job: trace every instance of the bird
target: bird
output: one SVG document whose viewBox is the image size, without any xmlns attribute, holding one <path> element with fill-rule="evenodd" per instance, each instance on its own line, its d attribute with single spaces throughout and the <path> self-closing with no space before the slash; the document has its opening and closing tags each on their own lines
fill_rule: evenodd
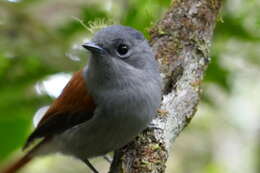
<svg viewBox="0 0 260 173">
<path fill-rule="evenodd" d="M 2 173 L 15 173 L 34 158 L 55 153 L 59 153 L 76 158 L 87 164 L 93 172 L 99 173 L 91 164 L 88 159 L 95 157 L 104 155 L 109 152 L 114 151 L 124 146 L 133 140 L 141 131 L 145 129 L 156 115 L 161 102 L 161 87 L 162 83 L 158 64 L 152 49 L 142 33 L 131 27 L 120 25 L 111 25 L 97 31 L 90 41 L 86 42 L 81 46 L 90 52 L 90 56 L 87 65 L 82 69 L 76 72 L 64 88 L 60 95 L 50 106 L 26 141 L 24 148 L 29 150 L 22 158 L 5 169 Z"/>
</svg>

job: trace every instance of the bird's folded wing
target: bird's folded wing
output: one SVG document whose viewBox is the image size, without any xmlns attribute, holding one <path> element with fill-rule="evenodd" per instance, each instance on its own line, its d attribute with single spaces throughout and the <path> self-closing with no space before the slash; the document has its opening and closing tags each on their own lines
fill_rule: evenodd
<svg viewBox="0 0 260 173">
<path fill-rule="evenodd" d="M 94 102 L 87 89 L 87 84 L 83 77 L 82 70 L 74 74 L 72 78 L 68 83 L 63 90 L 61 94 L 53 103 L 40 121 L 38 125 L 32 134 L 28 138 L 24 148 L 27 148 L 35 139 L 40 138 L 52 137 L 54 135 L 62 132 L 74 126 L 84 122 L 92 118 L 93 117 L 93 113 L 96 107 Z"/>
</svg>

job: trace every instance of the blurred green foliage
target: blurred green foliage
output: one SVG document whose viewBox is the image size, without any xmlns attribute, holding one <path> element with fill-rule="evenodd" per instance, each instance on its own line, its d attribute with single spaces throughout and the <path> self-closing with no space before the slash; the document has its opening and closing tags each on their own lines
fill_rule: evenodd
<svg viewBox="0 0 260 173">
<path fill-rule="evenodd" d="M 0 1 L 0 94 L 1 98 L 0 103 L 0 132 L 1 140 L 6 141 L 0 143 L 0 161 L 5 159 L 11 153 L 18 148 L 20 148 L 31 130 L 31 121 L 32 117 L 39 107 L 50 103 L 52 99 L 48 94 L 42 95 L 37 94 L 35 87 L 36 83 L 43 80 L 47 76 L 60 72 L 71 72 L 76 70 L 85 63 L 73 61 L 66 56 L 66 53 L 70 53 L 72 45 L 79 40 L 91 34 L 83 25 L 72 17 L 77 17 L 85 23 L 99 19 L 110 20 L 128 25 L 133 26 L 147 33 L 146 30 L 159 16 L 163 10 L 165 10 L 170 2 L 157 0 L 153 2 L 149 0 L 141 1 L 117 2 L 118 4 L 112 4 L 104 3 L 105 7 L 101 5 L 102 1 L 93 1 L 85 2 L 77 1 L 73 2 L 67 1 L 64 2 L 60 1 L 40 1 L 23 0 L 15 2 L 9 1 Z M 121 12 L 115 13 L 107 8 L 110 7 Z M 70 14 L 65 13 L 67 9 Z M 125 9 L 120 9 L 125 6 Z"/>
<path fill-rule="evenodd" d="M 53 98 L 47 92 L 44 94 L 37 93 L 35 88 L 36 84 L 45 80 L 48 76 L 62 72 L 74 72 L 85 64 L 86 58 L 78 55 L 83 55 L 82 50 L 73 50 L 74 44 L 80 44 L 83 40 L 92 34 L 78 22 L 75 17 L 83 21 L 87 25 L 92 21 L 100 19 L 134 27 L 143 32 L 148 37 L 148 30 L 163 14 L 169 5 L 171 0 L 123 0 L 125 1 L 116 0 L 112 1 L 92 0 L 87 1 L 77 0 L 72 1 L 66 0 L 22 0 L 16 1 L 0 0 L 0 99 L 0 163 L 6 159 L 14 152 L 21 147 L 32 128 L 31 121 L 33 115 L 41 106 L 49 104 Z M 232 93 L 232 85 L 230 79 L 234 74 L 234 70 L 228 65 L 224 57 L 230 53 L 234 57 L 241 58 L 245 61 L 259 67 L 260 63 L 259 52 L 255 47 L 259 44 L 260 36 L 260 12 L 258 12 L 259 3 L 255 0 L 248 2 L 239 2 L 238 4 L 234 1 L 225 1 L 221 15 L 216 27 L 212 50 L 212 60 L 205 78 L 205 86 L 213 84 L 223 89 L 226 94 Z M 217 167 L 215 163 L 210 163 L 202 172 L 216 173 L 221 172 L 222 168 Z M 203 98 L 205 103 L 215 103 L 213 97 L 209 94 L 205 93 Z M 205 163 L 210 162 L 211 155 L 209 154 L 203 156 Z M 73 60 L 70 55 L 78 57 L 79 61 Z M 237 5 L 233 7 L 232 2 Z M 233 61 L 238 60 L 234 58 Z"/>
</svg>

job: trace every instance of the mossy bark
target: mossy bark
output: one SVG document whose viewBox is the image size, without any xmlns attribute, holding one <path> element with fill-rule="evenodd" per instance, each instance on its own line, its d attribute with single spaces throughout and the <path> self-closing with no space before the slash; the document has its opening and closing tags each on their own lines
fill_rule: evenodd
<svg viewBox="0 0 260 173">
<path fill-rule="evenodd" d="M 210 59 L 209 51 L 214 28 L 219 14 L 221 4 L 221 0 L 173 0 L 169 9 L 164 16 L 150 31 L 150 42 L 156 54 L 156 58 L 160 63 L 161 71 L 164 83 L 162 104 L 157 117 L 152 123 L 150 127 L 145 130 L 132 142 L 125 147 L 118 151 L 111 167 L 110 173 L 161 173 L 165 172 L 167 158 L 171 143 L 189 123 L 196 111 L 199 100 L 201 82 Z"/>
</svg>

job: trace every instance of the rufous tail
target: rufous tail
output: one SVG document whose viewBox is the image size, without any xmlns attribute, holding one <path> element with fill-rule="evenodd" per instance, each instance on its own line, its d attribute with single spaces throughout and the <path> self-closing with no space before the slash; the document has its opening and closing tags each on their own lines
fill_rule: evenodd
<svg viewBox="0 0 260 173">
<path fill-rule="evenodd" d="M 9 166 L 5 169 L 2 171 L 4 172 L 0 171 L 0 173 L 15 173 L 27 164 L 32 158 L 29 154 L 29 153 L 27 154 L 17 161 Z"/>
<path fill-rule="evenodd" d="M 5 169 L 4 170 L 0 170 L 0 173 L 15 173 L 22 168 L 29 162 L 33 159 L 34 156 L 33 156 L 35 152 L 37 152 L 39 148 L 51 139 L 52 138 L 46 138 L 44 139 L 30 150 L 30 151 L 17 161 L 12 164 Z"/>
</svg>

